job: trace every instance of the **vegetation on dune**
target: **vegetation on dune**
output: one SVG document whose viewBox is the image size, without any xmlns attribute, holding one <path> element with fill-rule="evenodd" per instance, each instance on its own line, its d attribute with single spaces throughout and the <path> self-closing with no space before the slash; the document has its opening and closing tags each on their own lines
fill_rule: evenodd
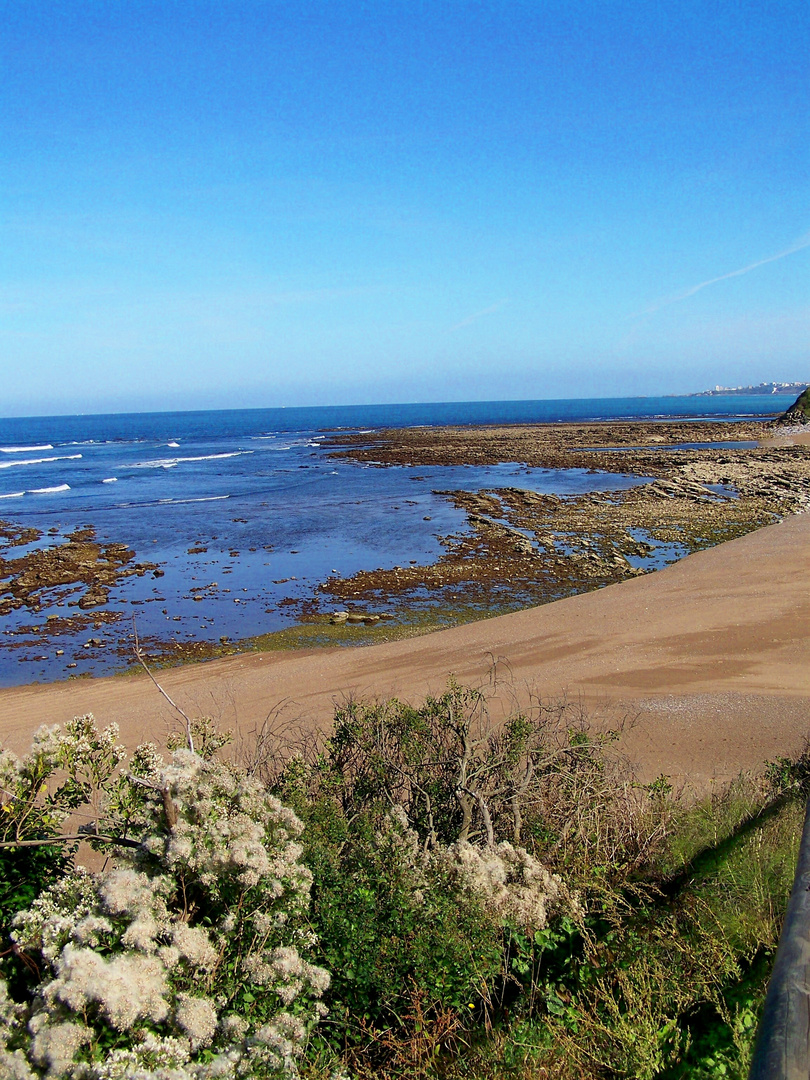
<svg viewBox="0 0 810 1080">
<path fill-rule="evenodd" d="M 90 716 L 40 731 L 24 759 L 0 750 L 0 910 L 3 938 L 0 978 L 0 1073 L 21 1080 L 192 1080 L 285 1076 L 387 1080 L 397 1076 L 606 1078 L 744 1077 L 793 873 L 809 761 L 779 761 L 758 778 L 745 777 L 699 802 L 678 796 L 665 776 L 644 786 L 620 754 L 620 726 L 586 717 L 575 703 L 542 704 L 493 726 L 482 694 L 454 685 L 417 708 L 401 702 L 348 702 L 337 710 L 331 735 L 291 749 L 267 726 L 228 757 L 226 738 L 209 719 L 188 723 L 166 760 L 149 744 L 127 757 L 114 727 L 98 732 Z M 91 874 L 73 862 L 80 838 L 105 854 L 104 869 Z"/>
</svg>

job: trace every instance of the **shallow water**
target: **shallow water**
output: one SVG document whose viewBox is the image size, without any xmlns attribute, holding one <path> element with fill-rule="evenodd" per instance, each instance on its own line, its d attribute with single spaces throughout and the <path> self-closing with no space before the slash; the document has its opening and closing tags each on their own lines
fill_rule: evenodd
<svg viewBox="0 0 810 1080">
<path fill-rule="evenodd" d="M 111 590 L 108 608 L 135 616 L 141 636 L 217 642 L 223 635 L 235 640 L 267 633 L 293 624 L 301 606 L 331 574 L 348 577 L 360 570 L 432 562 L 442 553 L 439 537 L 466 529 L 466 516 L 434 492 L 439 490 L 517 487 L 558 494 L 625 488 L 642 480 L 575 469 L 551 471 L 510 464 L 487 467 L 377 467 L 330 457 L 322 445 L 327 427 L 366 429 L 373 443 L 375 426 L 413 423 L 537 421 L 603 415 L 646 415 L 662 415 L 662 399 L 625 399 L 605 402 L 462 403 L 427 406 L 377 406 L 351 409 L 269 410 L 0 420 L 0 516 L 17 525 L 33 525 L 44 533 L 39 545 L 56 544 L 78 526 L 93 525 L 99 541 L 123 542 L 135 550 L 137 560 L 158 563 L 165 576 L 130 578 Z M 111 627 L 43 641 L 38 632 L 15 634 L 22 626 L 43 627 L 48 615 L 74 615 L 80 591 L 33 614 L 23 609 L 4 617 L 0 646 L 0 686 L 120 669 L 113 647 L 132 631 L 130 617 Z M 88 636 L 103 637 L 107 647 L 84 649 Z M 733 398 L 728 412 L 745 412 L 746 404 Z M 697 399 L 670 399 L 681 411 Z M 19 557 L 26 548 L 10 548 L 5 557 Z M 710 399 L 714 414 L 722 399 Z"/>
<path fill-rule="evenodd" d="M 443 552 L 438 537 L 466 528 L 466 516 L 433 491 L 509 486 L 560 494 L 630 486 L 636 479 L 579 470 L 551 471 L 512 465 L 477 467 L 380 468 L 332 458 L 307 432 L 255 438 L 184 441 L 172 456 L 164 442 L 84 444 L 81 457 L 58 455 L 59 461 L 18 464 L 29 491 L 45 486 L 55 489 L 48 494 L 6 501 L 3 514 L 16 523 L 35 526 L 45 533 L 39 545 L 59 543 L 77 526 L 93 524 L 98 540 L 123 542 L 135 550 L 137 559 L 160 564 L 165 576 L 130 578 L 111 591 L 108 608 L 133 613 L 140 635 L 211 641 L 249 637 L 284 628 L 294 622 L 299 602 L 310 597 L 330 575 L 350 576 L 359 570 L 434 561 Z M 109 672 L 121 666 L 113 652 L 89 655 L 80 645 L 96 632 L 89 630 L 70 649 L 64 637 L 50 646 L 9 650 L 0 645 L 0 681 L 3 685 L 62 677 L 73 662 L 72 674 Z M 48 616 L 73 614 L 69 600 L 32 614 L 23 609 L 3 618 L 6 637 L 19 644 L 23 639 L 7 632 L 44 623 Z M 111 642 L 131 629 L 129 622 L 104 634 Z M 47 483 L 47 470 L 58 470 L 59 485 Z M 19 557 L 35 545 L 8 551 L 8 557 Z M 55 647 L 65 648 L 65 656 L 55 656 Z"/>
</svg>

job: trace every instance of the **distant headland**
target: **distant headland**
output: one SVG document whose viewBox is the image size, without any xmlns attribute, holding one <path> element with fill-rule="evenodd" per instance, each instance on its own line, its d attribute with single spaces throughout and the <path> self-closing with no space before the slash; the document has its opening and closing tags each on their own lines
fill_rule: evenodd
<svg viewBox="0 0 810 1080">
<path fill-rule="evenodd" d="M 717 386 L 713 389 L 687 395 L 689 397 L 772 394 L 797 395 L 807 388 L 808 382 L 766 382 L 755 385 L 728 387 Z"/>
</svg>

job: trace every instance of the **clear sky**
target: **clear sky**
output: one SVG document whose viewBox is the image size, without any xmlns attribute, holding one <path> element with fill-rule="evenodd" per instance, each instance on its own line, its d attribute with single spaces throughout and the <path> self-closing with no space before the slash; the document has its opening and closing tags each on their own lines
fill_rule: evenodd
<svg viewBox="0 0 810 1080">
<path fill-rule="evenodd" d="M 810 6 L 806 1 L 504 0 L 282 0 L 0 0 L 0 414 L 683 393 L 714 386 L 810 378 Z"/>
</svg>

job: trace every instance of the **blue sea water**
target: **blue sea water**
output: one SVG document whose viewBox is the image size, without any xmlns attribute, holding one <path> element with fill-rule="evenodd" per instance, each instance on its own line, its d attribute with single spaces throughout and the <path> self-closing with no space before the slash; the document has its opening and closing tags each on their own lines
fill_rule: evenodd
<svg viewBox="0 0 810 1080">
<path fill-rule="evenodd" d="M 111 592 L 109 608 L 136 613 L 141 635 L 217 641 L 222 634 L 239 639 L 284 628 L 329 575 L 434 560 L 442 551 L 438 537 L 465 528 L 465 517 L 434 491 L 511 485 L 561 494 L 631 485 L 640 479 L 578 470 L 548 471 L 511 464 L 488 467 L 377 468 L 329 457 L 322 444 L 327 434 L 336 430 L 366 431 L 372 441 L 375 428 L 423 425 L 551 422 L 622 418 L 721 417 L 731 420 L 782 412 L 784 398 L 731 396 L 415 404 L 17 418 L 0 420 L 0 519 L 41 529 L 44 543 L 56 543 L 79 525 L 93 524 L 100 539 L 127 543 L 140 559 L 160 564 L 165 576 L 128 579 Z M 81 642 L 59 642 L 66 654 L 57 658 L 54 645 L 20 650 L 19 628 L 70 613 L 71 601 L 63 600 L 33 616 L 24 610 L 5 616 L 0 645 L 0 685 L 65 677 L 67 661 L 77 664 L 72 673 L 113 671 L 121 663 L 111 653 L 82 653 Z"/>
</svg>

